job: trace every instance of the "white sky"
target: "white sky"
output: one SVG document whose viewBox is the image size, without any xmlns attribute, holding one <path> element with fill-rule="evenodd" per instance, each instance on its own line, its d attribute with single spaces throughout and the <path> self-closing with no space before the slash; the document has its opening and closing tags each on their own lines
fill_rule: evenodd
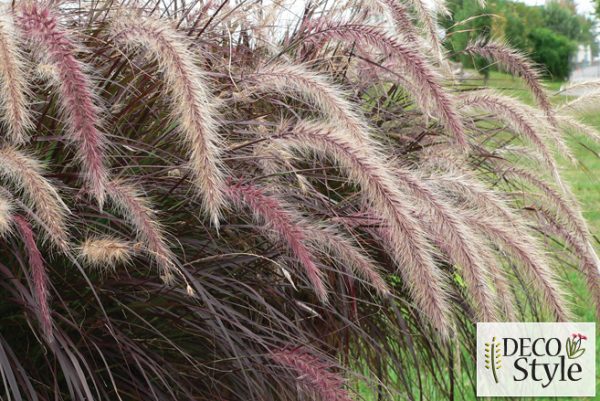
<svg viewBox="0 0 600 401">
<path fill-rule="evenodd" d="M 575 2 L 579 13 L 584 14 L 593 13 L 595 9 L 595 5 L 593 1 L 589 0 L 577 0 Z"/>
<path fill-rule="evenodd" d="M 576 7 L 579 14 L 589 14 L 594 12 L 595 5 L 593 0 L 575 0 Z M 541 5 L 545 4 L 545 0 L 523 0 L 523 2 L 529 5 Z"/>
</svg>

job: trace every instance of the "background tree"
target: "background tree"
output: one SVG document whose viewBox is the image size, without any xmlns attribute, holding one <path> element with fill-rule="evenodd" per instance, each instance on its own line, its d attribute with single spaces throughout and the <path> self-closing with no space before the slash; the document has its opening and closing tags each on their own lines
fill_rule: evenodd
<svg viewBox="0 0 600 401">
<path fill-rule="evenodd" d="M 564 36 L 555 33 L 549 29 L 545 28 L 536 28 L 530 33 L 528 38 L 531 42 L 535 51 L 531 53 L 531 58 L 536 62 L 545 66 L 548 72 L 553 78 L 562 79 L 567 79 L 570 73 L 571 67 L 570 58 L 577 49 L 575 43 Z"/>
<path fill-rule="evenodd" d="M 493 16 L 489 6 L 482 8 L 479 1 L 475 0 L 456 0 L 449 3 L 450 9 L 453 17 L 442 20 L 442 24 L 447 30 L 447 39 L 446 44 L 456 55 L 452 58 L 456 61 L 460 61 L 466 68 L 475 68 L 481 72 L 487 80 L 489 73 L 489 63 L 484 59 L 480 57 L 474 57 L 461 53 L 461 50 L 465 48 L 471 41 L 481 37 L 485 37 L 489 38 L 492 34 L 492 22 Z"/>
<path fill-rule="evenodd" d="M 574 3 L 570 1 L 559 2 L 553 1 L 544 6 L 529 6 L 520 2 L 501 0 L 488 3 L 483 9 L 475 0 L 454 0 L 449 3 L 449 7 L 454 16 L 453 21 L 468 21 L 462 24 L 446 20 L 444 25 L 449 31 L 448 44 L 456 55 L 454 59 L 462 62 L 466 68 L 478 68 L 487 78 L 489 68 L 485 61 L 460 54 L 460 50 L 464 49 L 467 43 L 476 37 L 496 38 L 506 40 L 512 46 L 528 54 L 535 54 L 534 60 L 543 66 L 544 74 L 554 79 L 565 79 L 570 75 L 571 61 L 575 54 L 578 44 L 592 46 L 592 54 L 598 53 L 594 32 L 594 21 L 577 14 Z"/>
</svg>

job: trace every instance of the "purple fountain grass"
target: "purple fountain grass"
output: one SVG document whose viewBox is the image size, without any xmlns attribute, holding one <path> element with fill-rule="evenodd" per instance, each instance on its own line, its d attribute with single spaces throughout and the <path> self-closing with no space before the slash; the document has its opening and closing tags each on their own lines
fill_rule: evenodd
<svg viewBox="0 0 600 401">
<path fill-rule="evenodd" d="M 475 279 L 489 293 L 480 295 L 486 302 L 485 310 L 482 311 L 480 307 L 476 304 L 474 305 L 476 310 L 480 311 L 480 320 L 482 319 L 481 315 L 486 316 L 488 321 L 497 321 L 497 315 L 496 310 L 497 308 L 508 321 L 516 321 L 516 311 L 514 294 L 507 277 L 504 271 L 488 247 L 480 244 L 481 239 L 477 238 L 477 247 L 476 251 L 478 256 L 483 262 L 486 267 L 485 272 L 477 272 Z M 385 227 L 381 227 L 373 232 L 385 243 L 387 248 L 389 248 L 389 232 Z M 368 215 L 361 215 L 359 220 L 364 224 L 377 226 L 379 224 L 378 219 Z M 345 225 L 353 226 L 352 217 L 341 219 Z M 437 235 L 436 243 L 444 246 L 444 239 Z M 495 298 L 487 280 L 492 280 L 495 292 Z M 473 292 L 476 296 L 479 289 L 475 289 Z"/>
<path fill-rule="evenodd" d="M 172 119 L 178 123 L 182 138 L 189 153 L 190 168 L 195 178 L 195 185 L 203 201 L 203 210 L 217 229 L 225 200 L 224 167 L 220 159 L 221 140 L 216 119 L 217 111 L 214 105 L 205 74 L 198 66 L 195 54 L 188 48 L 186 39 L 164 22 L 150 18 L 135 18 L 126 16 L 118 18 L 113 22 L 111 29 L 116 40 L 132 48 L 143 47 L 146 51 L 145 55 L 156 60 L 166 84 L 166 89 L 169 93 L 172 106 Z"/>
<path fill-rule="evenodd" d="M 282 144 L 274 142 L 265 142 L 256 144 L 253 150 L 253 157 L 255 157 L 260 168 L 265 175 L 274 175 L 279 174 L 283 171 L 289 171 L 293 173 L 298 183 L 298 185 L 303 192 L 306 192 L 308 188 L 312 186 L 305 176 L 294 171 L 295 169 L 292 162 L 296 160 L 293 154 Z"/>
<path fill-rule="evenodd" d="M 489 188 L 475 178 L 463 171 L 440 174 L 435 174 L 428 177 L 429 185 L 433 187 L 437 190 L 449 193 L 455 199 L 455 203 L 464 202 L 468 203 L 471 208 L 482 213 L 491 213 L 495 215 L 499 218 L 514 225 L 519 219 L 512 211 L 507 199 L 500 197 L 498 192 Z"/>
<path fill-rule="evenodd" d="M 449 199 L 454 199 L 454 206 L 461 210 L 465 209 L 474 213 L 492 216 L 517 231 L 525 230 L 521 223 L 521 219 L 513 213 L 506 199 L 500 198 L 498 193 L 488 188 L 479 181 L 464 171 L 432 175 L 427 178 L 427 185 L 432 187 L 437 191 L 448 193 Z M 504 271 L 499 262 L 489 247 L 483 245 L 479 250 L 480 257 L 484 260 L 494 284 L 499 304 L 504 314 L 509 321 L 516 321 L 515 301 L 512 289 Z"/>
<path fill-rule="evenodd" d="M 573 232 L 574 237 L 579 241 L 579 246 L 574 248 L 586 251 L 578 255 L 587 262 L 593 260 L 596 270 L 600 271 L 600 260 L 593 246 L 593 240 L 586 223 L 576 202 L 573 196 L 570 192 L 565 193 L 571 200 L 565 198 L 565 197 L 542 179 L 539 178 L 534 174 L 514 166 L 509 166 L 504 170 L 506 174 L 512 175 L 515 179 L 523 181 L 539 189 L 542 196 L 545 197 L 549 205 L 554 208 L 560 217 L 564 219 L 566 223 L 558 228 L 563 229 L 567 229 Z M 594 287 L 589 287 L 592 292 Z M 585 268 L 589 268 L 586 262 Z"/>
<path fill-rule="evenodd" d="M 84 240 L 79 247 L 79 255 L 86 265 L 98 268 L 114 270 L 118 266 L 126 265 L 130 263 L 134 252 L 134 244 L 115 237 L 91 237 Z"/>
<path fill-rule="evenodd" d="M 117 179 L 110 182 L 107 187 L 107 192 L 109 197 L 116 207 L 135 229 L 138 238 L 144 245 L 146 250 L 158 265 L 161 271 L 161 277 L 165 283 L 172 284 L 178 271 L 176 261 L 176 257 L 170 249 L 161 225 L 157 219 L 155 211 L 151 209 L 149 201 L 141 195 L 139 191 L 133 186 L 121 180 Z"/>
<path fill-rule="evenodd" d="M 528 230 L 523 223 L 523 219 L 516 215 L 507 204 L 505 200 L 499 198 L 498 194 L 482 186 L 482 184 L 471 178 L 463 176 L 456 176 L 444 175 L 434 177 L 434 182 L 440 180 L 444 182 L 439 188 L 444 187 L 451 190 L 456 196 L 463 197 L 470 205 L 471 210 L 476 212 L 478 215 L 487 216 L 490 221 L 502 222 L 505 228 L 496 225 L 495 229 L 507 230 L 508 229 L 513 230 L 515 238 L 525 234 L 526 242 L 532 244 L 536 243 L 531 237 L 527 237 Z M 538 252 L 533 244 L 534 255 L 527 258 L 522 258 L 523 262 L 528 263 L 536 260 L 535 252 Z M 497 279 L 502 279 L 500 271 L 492 275 L 496 278 L 496 288 L 501 288 L 503 284 L 497 283 Z M 528 248 L 528 244 L 520 244 L 520 250 L 515 250 L 518 252 L 525 252 Z M 560 198 L 560 194 L 548 186 L 547 188 L 551 194 Z M 498 232 L 490 234 L 490 240 L 494 241 L 495 236 Z M 581 254 L 583 258 L 589 258 L 589 252 Z M 507 241 L 510 234 L 503 233 L 504 237 Z M 506 295 L 512 297 L 506 290 Z M 550 270 L 547 266 L 542 268 Z M 514 256 L 518 253 L 512 253 Z M 524 172 L 529 176 L 529 173 Z"/>
<path fill-rule="evenodd" d="M 296 348 L 294 349 L 282 349 L 270 352 L 269 357 L 279 365 L 294 371 L 294 375 L 297 381 L 308 391 L 307 395 L 312 394 L 316 394 L 320 400 L 327 401 L 351 401 L 349 394 L 344 388 L 344 379 L 337 374 L 331 371 L 333 366 L 321 360 L 303 348 Z"/>
<path fill-rule="evenodd" d="M 534 174 L 521 168 L 511 165 L 506 165 L 503 171 L 504 176 L 510 176 L 523 181 L 530 185 L 534 186 L 540 190 L 540 195 L 546 198 L 549 203 L 567 223 L 569 228 L 574 231 L 578 238 L 586 242 L 591 242 L 590 234 L 586 224 L 575 202 L 571 202 L 562 195 L 548 183 Z"/>
<path fill-rule="evenodd" d="M 492 61 L 497 63 L 508 72 L 522 78 L 531 91 L 541 109 L 545 112 L 547 117 L 553 126 L 557 126 L 557 122 L 549 99 L 541 83 L 540 73 L 529 59 L 518 51 L 499 41 L 488 41 L 484 39 L 471 42 L 465 49 L 464 52 L 471 55 L 478 55 Z"/>
<path fill-rule="evenodd" d="M 393 173 L 399 184 L 416 198 L 418 202 L 414 207 L 419 215 L 427 222 L 437 245 L 462 272 L 470 294 L 473 298 L 473 303 L 481 321 L 493 321 L 497 319 L 492 294 L 486 280 L 489 276 L 488 268 L 485 262 L 480 256 L 482 250 L 485 246 L 465 223 L 458 211 L 453 208 L 439 195 L 423 184 L 421 179 L 412 172 L 403 168 L 396 168 Z"/>
<path fill-rule="evenodd" d="M 0 237 L 3 237 L 11 231 L 11 226 L 13 218 L 14 205 L 9 197 L 2 193 L 0 193 Z"/>
<path fill-rule="evenodd" d="M 479 91 L 469 92 L 460 97 L 459 105 L 469 107 L 474 107 L 482 109 L 492 113 L 518 133 L 523 134 L 539 151 L 548 165 L 553 171 L 557 170 L 555 159 L 550 150 L 545 143 L 545 138 L 546 134 L 550 135 L 561 154 L 573 161 L 574 156 L 557 130 L 551 126 L 545 126 L 544 122 L 537 118 L 537 111 L 513 98 L 508 96 L 504 96 L 494 91 L 485 91 Z"/>
<path fill-rule="evenodd" d="M 586 114 L 592 112 L 597 111 L 598 107 L 598 100 L 600 100 L 600 90 L 594 90 L 594 91 L 585 93 L 557 107 L 559 112 L 563 112 L 567 111 L 571 114 Z"/>
<path fill-rule="evenodd" d="M 334 228 L 324 225 L 318 226 L 308 225 L 306 229 L 308 240 L 314 248 L 320 250 L 325 256 L 336 259 L 337 263 L 342 266 L 349 267 L 353 273 L 362 278 L 376 290 L 378 294 L 385 298 L 390 296 L 391 292 L 389 287 L 380 273 L 378 268 L 374 261 L 367 256 L 365 250 L 359 248 L 349 239 Z"/>
<path fill-rule="evenodd" d="M 560 90 L 555 93 L 558 94 L 577 89 L 596 89 L 600 88 L 600 79 L 591 79 L 589 80 L 574 82 L 569 82 L 561 86 Z"/>
<path fill-rule="evenodd" d="M 454 137 L 460 148 L 467 149 L 467 143 L 462 120 L 455 109 L 453 99 L 441 86 L 437 75 L 419 51 L 413 47 L 391 37 L 384 31 L 376 27 L 356 24 L 341 24 L 325 20 L 322 20 L 314 23 L 315 30 L 309 34 L 308 39 L 315 38 L 357 42 L 376 48 L 394 57 L 398 64 L 398 68 L 412 79 L 419 91 L 412 94 L 423 110 L 428 112 L 433 111 L 445 127 Z"/>
<path fill-rule="evenodd" d="M 99 108 L 95 103 L 95 96 L 90 78 L 84 72 L 85 68 L 75 57 L 76 47 L 75 43 L 66 30 L 60 26 L 56 16 L 51 10 L 35 3 L 26 3 L 20 7 L 17 19 L 19 28 L 23 33 L 34 45 L 37 53 L 47 62 L 56 68 L 59 80 L 52 83 L 58 86 L 62 114 L 66 127 L 67 137 L 77 144 L 76 149 L 77 157 L 83 166 L 84 181 L 101 208 L 106 196 L 105 191 L 109 174 L 105 166 L 104 151 L 106 140 L 104 133 L 99 130 L 100 120 Z"/>
<path fill-rule="evenodd" d="M 598 89 L 600 89 L 600 79 L 592 79 L 590 80 L 574 82 L 568 82 L 561 86 L 560 90 L 554 93 L 554 95 L 561 95 L 559 94 L 568 95 L 570 94 L 566 92 L 576 93 L 578 89 L 579 90 L 584 89 L 586 93 L 582 96 L 579 97 L 584 97 L 590 90 L 594 93 L 597 93 Z M 565 109 L 565 105 L 562 105 L 557 108 L 560 109 Z"/>
<path fill-rule="evenodd" d="M 534 238 L 524 231 L 516 231 L 502 222 L 488 216 L 479 214 L 473 214 L 467 218 L 469 225 L 475 228 L 485 235 L 508 254 L 520 265 L 524 267 L 525 271 L 544 298 L 546 306 L 559 321 L 568 321 L 571 315 L 564 298 L 564 294 L 558 283 L 556 275 L 548 264 L 543 254 L 540 250 Z"/>
<path fill-rule="evenodd" d="M 361 56 L 360 63 L 360 81 L 364 80 L 367 87 L 382 81 L 388 81 L 395 82 L 409 93 L 418 93 L 419 90 L 413 81 L 409 78 L 401 74 L 394 72 L 396 65 L 394 61 L 386 61 L 378 63 L 370 59 L 369 55 L 357 48 L 357 54 Z"/>
<path fill-rule="evenodd" d="M 387 253 L 392 256 L 397 266 L 397 270 L 416 305 L 417 312 L 423 320 L 429 321 L 438 332 L 442 338 L 446 339 L 453 330 L 454 324 L 451 313 L 448 290 L 447 278 L 440 270 L 428 269 L 411 268 L 406 265 L 399 265 L 401 258 L 408 259 L 414 256 L 411 255 L 405 256 L 401 254 L 403 248 L 399 247 L 399 240 L 388 225 L 381 225 L 375 231 L 376 237 L 383 245 Z M 432 259 L 431 252 L 428 257 Z"/>
<path fill-rule="evenodd" d="M 370 227 L 366 231 L 380 241 L 388 254 L 393 255 L 397 252 L 395 247 L 397 242 L 394 238 L 392 232 L 382 219 L 378 218 L 367 209 L 364 211 L 357 213 L 345 217 L 335 218 L 350 230 L 355 229 L 360 226 Z M 412 278 L 400 270 L 401 275 L 405 281 L 410 281 Z M 434 290 L 437 292 L 443 293 L 446 289 L 442 286 Z M 428 277 L 423 276 L 422 278 L 427 282 L 432 280 Z M 442 277 L 434 278 L 433 281 L 443 279 Z M 414 212 L 411 208 L 411 213 Z"/>
<path fill-rule="evenodd" d="M 296 94 L 309 103 L 317 107 L 322 113 L 328 117 L 332 124 L 339 124 L 348 130 L 355 140 L 367 143 L 371 142 L 369 135 L 370 128 L 364 117 L 360 115 L 356 107 L 346 99 L 347 95 L 339 88 L 322 75 L 314 72 L 304 65 L 297 65 L 278 63 L 264 67 L 250 77 L 253 84 L 251 88 L 263 92 L 276 92 L 286 96 L 292 93 Z"/>
<path fill-rule="evenodd" d="M 563 293 L 556 281 L 556 277 L 539 248 L 536 241 L 530 234 L 520 218 L 513 213 L 507 205 L 493 194 L 480 185 L 474 185 L 474 180 L 468 177 L 452 178 L 446 175 L 435 178 L 444 180 L 454 186 L 457 194 L 464 196 L 474 207 L 471 211 L 463 209 L 465 218 L 469 226 L 485 235 L 495 244 L 503 249 L 525 268 L 528 275 L 533 281 L 557 318 L 563 320 L 567 320 L 569 315 Z M 452 167 L 448 160 L 442 160 L 440 164 L 446 164 L 446 167 Z"/>
<path fill-rule="evenodd" d="M 8 143 L 0 147 L 0 288 L 4 298 L 2 322 L 9 322 L 6 330 L 0 330 L 0 358 L 7 399 L 153 399 L 187 401 L 206 399 L 289 401 L 305 400 L 349 401 L 366 384 L 379 397 L 436 399 L 441 394 L 475 394 L 475 384 L 468 380 L 434 380 L 455 370 L 455 361 L 472 343 L 476 321 L 562 320 L 570 318 L 559 272 L 577 261 L 600 317 L 600 264 L 591 235 L 568 187 L 562 183 L 554 158 L 569 153 L 562 133 L 580 132 L 598 140 L 600 135 L 575 118 L 596 94 L 553 111 L 534 67 L 521 55 L 495 42 L 471 44 L 466 53 L 480 54 L 526 80 L 540 106 L 530 107 L 494 92 L 467 89 L 455 81 L 435 25 L 436 15 L 444 13 L 442 0 L 372 0 L 349 2 L 308 2 L 299 16 L 262 0 L 143 3 L 79 2 L 64 4 L 26 0 L 0 10 L 0 133 L 7 143 L 26 133 L 35 134 L 26 152 Z"/>
<path fill-rule="evenodd" d="M 37 246 L 32 228 L 28 221 L 21 216 L 15 215 L 13 219 L 23 242 L 27 253 L 29 266 L 31 270 L 31 281 L 33 285 L 32 292 L 37 303 L 37 314 L 40 321 L 40 325 L 47 341 L 52 343 L 53 339 L 53 326 L 49 302 L 48 278 L 42 256 Z"/>
<path fill-rule="evenodd" d="M 28 105 L 28 89 L 25 72 L 26 67 L 22 51 L 19 45 L 17 32 L 13 24 L 12 15 L 5 8 L 0 8 L 0 57 L 1 61 L 0 66 L 0 122 L 6 129 L 9 141 L 14 144 L 26 143 L 28 136 L 27 131 L 32 127 L 31 114 Z"/>
<path fill-rule="evenodd" d="M 281 238 L 289 251 L 303 268 L 317 296 L 324 303 L 328 297 L 322 271 L 317 267 L 314 256 L 307 244 L 309 236 L 302 224 L 298 223 L 299 217 L 283 205 L 282 201 L 273 196 L 268 195 L 260 188 L 251 184 L 233 183 L 227 189 L 227 195 L 235 205 L 240 208 L 246 207 L 251 210 L 255 219 L 265 225 L 267 229 L 271 230 Z"/>
<path fill-rule="evenodd" d="M 379 12 L 383 11 L 387 15 L 387 19 L 392 22 L 397 33 L 401 35 L 403 39 L 409 42 L 414 43 L 418 42 L 420 39 L 413 21 L 407 8 L 403 3 L 398 0 L 366 0 L 362 2 L 367 6 L 374 9 Z"/>
<path fill-rule="evenodd" d="M 481 247 L 479 256 L 484 260 L 489 272 L 489 278 L 493 283 L 493 288 L 495 292 L 495 300 L 500 312 L 508 322 L 517 321 L 517 310 L 516 305 L 517 303 L 509 278 L 501 265 L 502 261 L 495 256 L 490 246 L 486 247 Z"/>
<path fill-rule="evenodd" d="M 475 181 L 468 177 L 449 177 L 447 175 L 435 178 L 445 180 L 444 187 L 451 188 L 463 196 L 473 205 L 475 210 L 462 209 L 468 225 L 485 235 L 497 246 L 503 249 L 525 268 L 527 274 L 532 280 L 557 318 L 561 320 L 568 320 L 570 314 L 562 291 L 557 283 L 557 278 L 540 250 L 536 240 L 529 234 L 528 230 L 518 217 L 512 213 L 507 205 L 480 185 L 472 185 Z M 427 161 L 446 170 L 451 171 L 456 168 L 459 172 L 461 167 L 456 167 L 455 161 L 434 156 Z M 456 171 L 452 175 L 457 176 Z"/>
<path fill-rule="evenodd" d="M 67 216 L 70 212 L 51 182 L 43 176 L 43 168 L 40 163 L 33 158 L 11 147 L 0 148 L 0 158 L 2 162 L 0 166 L 0 175 L 19 191 L 22 191 L 52 243 L 62 251 L 67 251 L 69 246 L 69 236 L 67 226 Z"/>
<path fill-rule="evenodd" d="M 598 270 L 597 257 L 589 251 L 588 244 L 573 234 L 560 223 L 553 213 L 546 209 L 537 207 L 536 214 L 544 224 L 549 229 L 551 234 L 563 239 L 566 245 L 570 247 L 573 253 L 580 261 L 580 268 L 585 276 L 588 289 L 594 301 L 596 308 L 596 315 L 600 317 L 600 271 Z"/>
<path fill-rule="evenodd" d="M 375 154 L 363 152 L 361 148 L 348 140 L 347 136 L 333 128 L 324 124 L 308 122 L 301 122 L 280 132 L 281 139 L 300 150 L 305 150 L 331 158 L 342 167 L 351 180 L 360 185 L 365 200 L 386 223 L 388 235 L 386 239 L 398 270 L 402 275 L 414 300 L 419 305 L 424 318 L 428 319 L 440 332 L 442 336 L 447 335 L 451 324 L 444 280 L 433 260 L 432 251 L 422 227 L 416 219 L 409 214 L 410 205 L 394 183 L 396 179 L 386 167 L 386 163 L 378 158 Z"/>
<path fill-rule="evenodd" d="M 553 176 L 556 183 L 562 183 L 562 175 L 557 179 L 556 171 L 547 169 L 547 164 L 545 159 L 541 155 L 539 151 L 531 146 L 522 146 L 518 144 L 502 146 L 503 147 L 494 151 L 495 156 L 502 159 L 510 159 L 511 157 L 520 158 L 527 162 L 542 166 L 544 173 L 549 173 Z M 485 153 L 485 149 L 483 147 L 479 149 Z M 498 128 L 501 130 L 504 128 Z"/>
<path fill-rule="evenodd" d="M 595 128 L 590 126 L 575 119 L 574 117 L 566 115 L 557 115 L 556 117 L 558 121 L 559 127 L 565 130 L 574 132 L 588 137 L 595 141 L 595 142 L 600 143 L 600 135 Z"/>
<path fill-rule="evenodd" d="M 410 2 L 414 8 L 426 32 L 434 54 L 439 60 L 440 62 L 444 62 L 443 49 L 439 37 L 439 28 L 435 20 L 435 11 L 428 6 L 423 0 L 410 0 Z M 443 2 L 436 2 L 435 6 L 442 6 Z"/>
</svg>

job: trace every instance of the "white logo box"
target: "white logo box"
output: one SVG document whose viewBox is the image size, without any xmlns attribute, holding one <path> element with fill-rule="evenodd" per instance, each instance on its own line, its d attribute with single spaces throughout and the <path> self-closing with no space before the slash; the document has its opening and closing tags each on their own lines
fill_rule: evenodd
<svg viewBox="0 0 600 401">
<path fill-rule="evenodd" d="M 569 322 L 565 323 L 477 323 L 477 397 L 511 397 L 515 396 L 530 397 L 596 397 L 595 348 L 595 323 L 582 323 Z"/>
</svg>

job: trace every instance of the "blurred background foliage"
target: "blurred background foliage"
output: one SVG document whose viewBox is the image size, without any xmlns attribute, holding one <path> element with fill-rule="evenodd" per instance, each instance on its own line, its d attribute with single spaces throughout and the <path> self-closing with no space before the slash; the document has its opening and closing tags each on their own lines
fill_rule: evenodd
<svg viewBox="0 0 600 401">
<path fill-rule="evenodd" d="M 496 69 L 483 60 L 458 53 L 465 48 L 468 42 L 482 35 L 493 38 L 506 40 L 512 46 L 529 54 L 533 60 L 542 66 L 547 77 L 556 80 L 566 80 L 571 72 L 572 62 L 579 45 L 591 46 L 593 56 L 598 55 L 598 46 L 595 39 L 595 24 L 593 19 L 576 14 L 575 3 L 571 0 L 549 2 L 544 6 L 530 6 L 523 3 L 504 0 L 490 1 L 482 8 L 478 0 L 450 0 L 448 5 L 453 17 L 440 21 L 447 30 L 446 44 L 453 55 L 453 59 L 462 63 L 464 67 L 478 69 L 488 78 L 490 69 Z M 464 21 L 456 24 L 455 21 Z"/>
</svg>

